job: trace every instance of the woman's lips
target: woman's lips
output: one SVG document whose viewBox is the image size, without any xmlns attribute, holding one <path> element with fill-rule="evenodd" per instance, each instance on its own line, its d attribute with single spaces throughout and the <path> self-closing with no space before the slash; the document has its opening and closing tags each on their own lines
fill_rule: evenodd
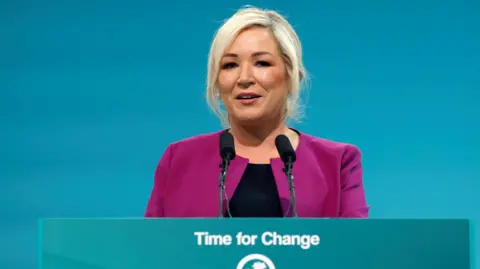
<svg viewBox="0 0 480 269">
<path fill-rule="evenodd" d="M 255 97 L 246 99 L 237 99 L 241 104 L 246 105 L 251 105 L 257 102 L 261 97 L 259 96 Z"/>
</svg>

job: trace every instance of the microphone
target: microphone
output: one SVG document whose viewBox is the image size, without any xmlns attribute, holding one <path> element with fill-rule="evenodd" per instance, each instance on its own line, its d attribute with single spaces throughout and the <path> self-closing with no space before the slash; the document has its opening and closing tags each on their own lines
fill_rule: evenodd
<svg viewBox="0 0 480 269">
<path fill-rule="evenodd" d="M 219 181 L 220 181 L 219 188 L 219 217 L 222 218 L 223 216 L 223 197 L 225 196 L 227 203 L 227 211 L 229 216 L 231 216 L 228 205 L 228 198 L 225 189 L 225 182 L 228 168 L 230 161 L 234 159 L 236 155 L 235 152 L 234 141 L 233 137 L 229 132 L 225 131 L 220 136 L 220 155 L 222 159 L 220 166 L 221 171 Z"/>
<path fill-rule="evenodd" d="M 296 160 L 296 154 L 292 146 L 288 137 L 282 134 L 277 136 L 275 140 L 275 145 L 279 154 L 281 159 L 285 166 L 283 170 L 286 175 L 289 184 L 290 196 L 290 204 L 287 210 L 286 216 L 288 216 L 291 206 L 293 209 L 293 217 L 298 217 L 297 213 L 296 204 L 296 200 L 294 188 L 294 178 L 292 170 L 293 168 L 293 164 Z"/>
</svg>

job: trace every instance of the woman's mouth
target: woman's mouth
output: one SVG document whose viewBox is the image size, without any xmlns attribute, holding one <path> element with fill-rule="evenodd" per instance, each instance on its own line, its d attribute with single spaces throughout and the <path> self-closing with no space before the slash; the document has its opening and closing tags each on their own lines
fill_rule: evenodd
<svg viewBox="0 0 480 269">
<path fill-rule="evenodd" d="M 262 96 L 252 93 L 244 93 L 237 96 L 236 99 L 240 101 L 241 104 L 248 105 L 253 104 L 258 101 L 258 99 Z"/>
</svg>

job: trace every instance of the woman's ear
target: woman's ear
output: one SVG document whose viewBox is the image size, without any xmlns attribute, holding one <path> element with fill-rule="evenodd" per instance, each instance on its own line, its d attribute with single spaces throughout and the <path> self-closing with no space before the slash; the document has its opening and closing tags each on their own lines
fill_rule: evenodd
<svg viewBox="0 0 480 269">
<path fill-rule="evenodd" d="M 221 99 L 220 90 L 218 86 L 218 81 L 216 84 L 215 82 L 214 94 L 215 98 L 220 99 Z"/>
</svg>

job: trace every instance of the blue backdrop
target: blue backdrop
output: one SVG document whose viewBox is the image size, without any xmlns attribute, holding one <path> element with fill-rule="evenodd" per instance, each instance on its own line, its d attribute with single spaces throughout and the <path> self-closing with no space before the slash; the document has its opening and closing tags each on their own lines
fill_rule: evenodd
<svg viewBox="0 0 480 269">
<path fill-rule="evenodd" d="M 207 54 L 212 36 L 221 21 L 243 5 L 248 4 L 279 10 L 290 18 L 304 44 L 305 63 L 313 77 L 308 97 L 307 118 L 295 127 L 310 134 L 358 145 L 364 154 L 365 182 L 372 218 L 469 218 L 480 221 L 479 182 L 480 94 L 480 1 L 377 1 L 332 0 L 319 2 L 301 1 L 180 1 L 162 4 L 158 1 L 23 1 L 5 0 L 0 3 L 0 219 L 0 268 L 34 268 L 36 256 L 36 220 L 40 217 L 141 217 L 152 186 L 154 169 L 167 144 L 186 137 L 220 129 L 219 122 L 208 109 L 204 100 L 204 90 Z"/>
</svg>

